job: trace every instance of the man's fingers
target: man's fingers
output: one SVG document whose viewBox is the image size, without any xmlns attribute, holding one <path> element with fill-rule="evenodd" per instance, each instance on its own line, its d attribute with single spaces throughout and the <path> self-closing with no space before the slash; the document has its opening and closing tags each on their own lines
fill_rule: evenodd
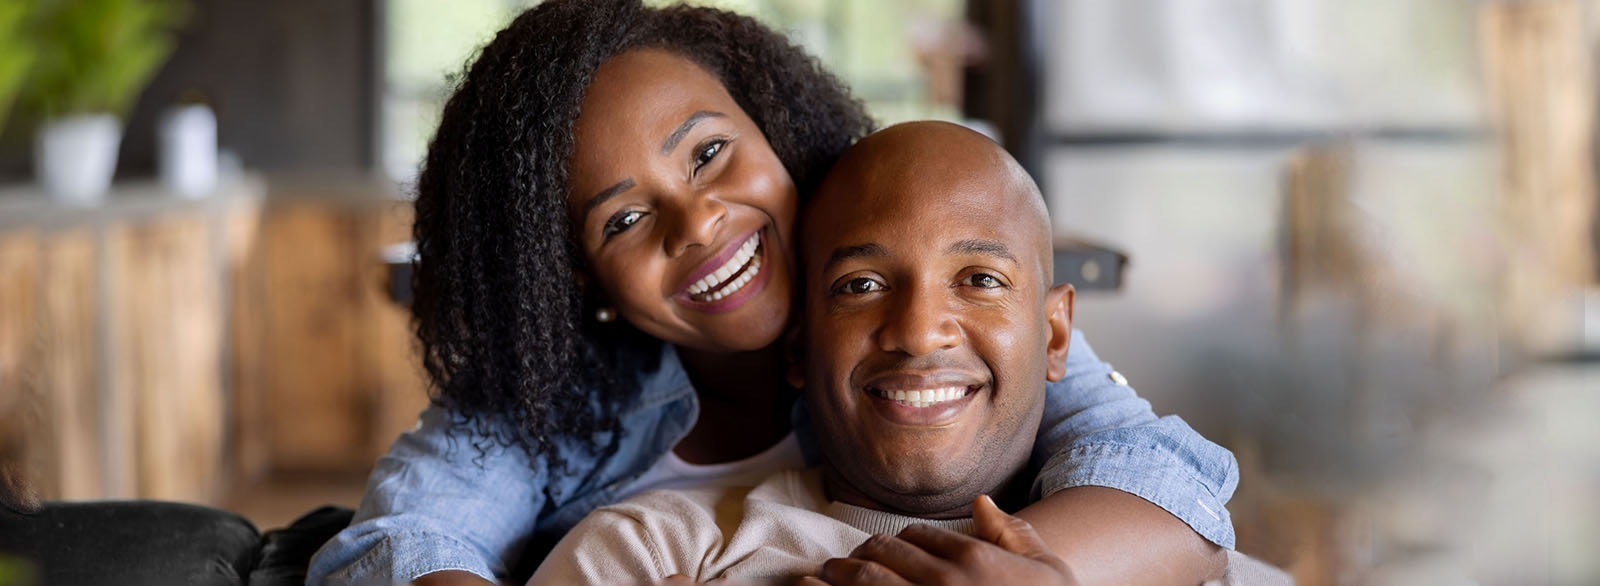
<svg viewBox="0 0 1600 586">
<path fill-rule="evenodd" d="M 932 582 L 950 564 L 917 546 L 894 536 L 879 534 L 870 538 L 851 553 L 850 557 L 867 561 L 875 562 L 902 577 L 919 584 Z"/>
<path fill-rule="evenodd" d="M 962 567 L 971 567 L 982 562 L 987 550 L 992 550 L 993 546 L 979 539 L 952 531 L 921 524 L 909 526 L 898 534 L 899 538 L 936 556 Z"/>
<path fill-rule="evenodd" d="M 910 582 L 878 563 L 854 558 L 833 558 L 824 563 L 820 575 L 823 580 L 834 586 L 911 586 Z"/>
<path fill-rule="evenodd" d="M 659 582 L 659 586 L 693 586 L 695 583 L 693 579 L 683 574 L 674 574 L 666 578 Z"/>
<path fill-rule="evenodd" d="M 987 541 L 998 544 L 1006 531 L 1007 520 L 1013 517 L 1001 511 L 988 495 L 979 495 L 974 502 L 973 516 L 978 536 Z"/>
<path fill-rule="evenodd" d="M 1041 555 L 1053 555 L 1047 545 L 1028 522 L 1003 512 L 988 495 L 979 495 L 974 505 L 974 521 L 980 537 L 1010 552 L 1036 559 Z"/>
</svg>

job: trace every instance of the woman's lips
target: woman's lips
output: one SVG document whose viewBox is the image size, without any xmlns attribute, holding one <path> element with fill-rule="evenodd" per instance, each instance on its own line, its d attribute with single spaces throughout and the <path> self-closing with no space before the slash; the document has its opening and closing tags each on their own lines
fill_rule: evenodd
<svg viewBox="0 0 1600 586">
<path fill-rule="evenodd" d="M 724 282 L 728 275 L 744 264 L 749 259 L 747 247 L 752 247 L 752 243 L 759 245 L 763 228 L 758 228 L 733 240 L 720 252 L 697 267 L 678 289 L 680 295 L 700 293 L 697 289 L 709 287 L 714 289 L 716 285 Z"/>
<path fill-rule="evenodd" d="M 719 313 L 736 309 L 762 290 L 769 279 L 771 261 L 766 244 L 767 232 L 763 229 L 753 233 L 717 257 L 721 262 L 714 260 L 705 264 L 697 272 L 700 276 L 677 295 L 678 299 L 693 309 L 709 313 Z"/>
</svg>

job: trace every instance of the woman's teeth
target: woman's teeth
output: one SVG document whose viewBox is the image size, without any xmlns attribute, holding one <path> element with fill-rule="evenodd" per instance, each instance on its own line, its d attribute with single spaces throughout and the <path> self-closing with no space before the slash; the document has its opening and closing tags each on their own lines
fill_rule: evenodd
<svg viewBox="0 0 1600 586">
<path fill-rule="evenodd" d="M 875 393 L 881 397 L 892 400 L 908 407 L 921 408 L 959 399 L 966 395 L 970 388 L 963 386 L 932 389 L 906 391 L 902 390 L 892 391 L 879 390 Z"/>
<path fill-rule="evenodd" d="M 759 272 L 761 265 L 758 254 L 760 246 L 760 231 L 747 240 L 726 263 L 688 288 L 688 292 L 698 300 L 706 302 L 719 300 L 736 292 L 749 283 Z"/>
</svg>

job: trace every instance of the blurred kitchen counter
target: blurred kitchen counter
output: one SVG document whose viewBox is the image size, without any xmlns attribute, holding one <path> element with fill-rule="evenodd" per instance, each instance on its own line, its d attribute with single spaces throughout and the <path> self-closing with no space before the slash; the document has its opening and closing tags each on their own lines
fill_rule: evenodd
<svg viewBox="0 0 1600 586">
<path fill-rule="evenodd" d="M 280 470 L 361 474 L 426 403 L 422 376 L 413 357 L 408 314 L 385 298 L 381 247 L 410 237 L 410 207 L 388 182 L 344 175 L 263 178 L 248 174 L 226 182 L 208 199 L 182 200 L 152 181 L 118 184 L 99 207 L 75 207 L 52 202 L 31 187 L 0 187 L 0 412 L 19 413 L 25 432 L 28 476 L 43 498 L 156 498 L 214 503 L 236 485 L 248 485 Z"/>
</svg>

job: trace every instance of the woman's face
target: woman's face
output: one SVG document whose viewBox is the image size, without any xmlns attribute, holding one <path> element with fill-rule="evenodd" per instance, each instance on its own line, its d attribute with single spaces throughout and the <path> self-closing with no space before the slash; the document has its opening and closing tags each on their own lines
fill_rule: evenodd
<svg viewBox="0 0 1600 586">
<path fill-rule="evenodd" d="M 687 59 L 663 50 L 632 50 L 609 59 L 597 70 L 580 108 L 572 166 L 569 212 L 599 298 L 640 330 L 671 343 L 703 350 L 726 352 L 758 349 L 775 341 L 785 328 L 791 305 L 792 237 L 798 197 L 792 180 L 760 130 L 738 106 L 718 79 Z"/>
</svg>

